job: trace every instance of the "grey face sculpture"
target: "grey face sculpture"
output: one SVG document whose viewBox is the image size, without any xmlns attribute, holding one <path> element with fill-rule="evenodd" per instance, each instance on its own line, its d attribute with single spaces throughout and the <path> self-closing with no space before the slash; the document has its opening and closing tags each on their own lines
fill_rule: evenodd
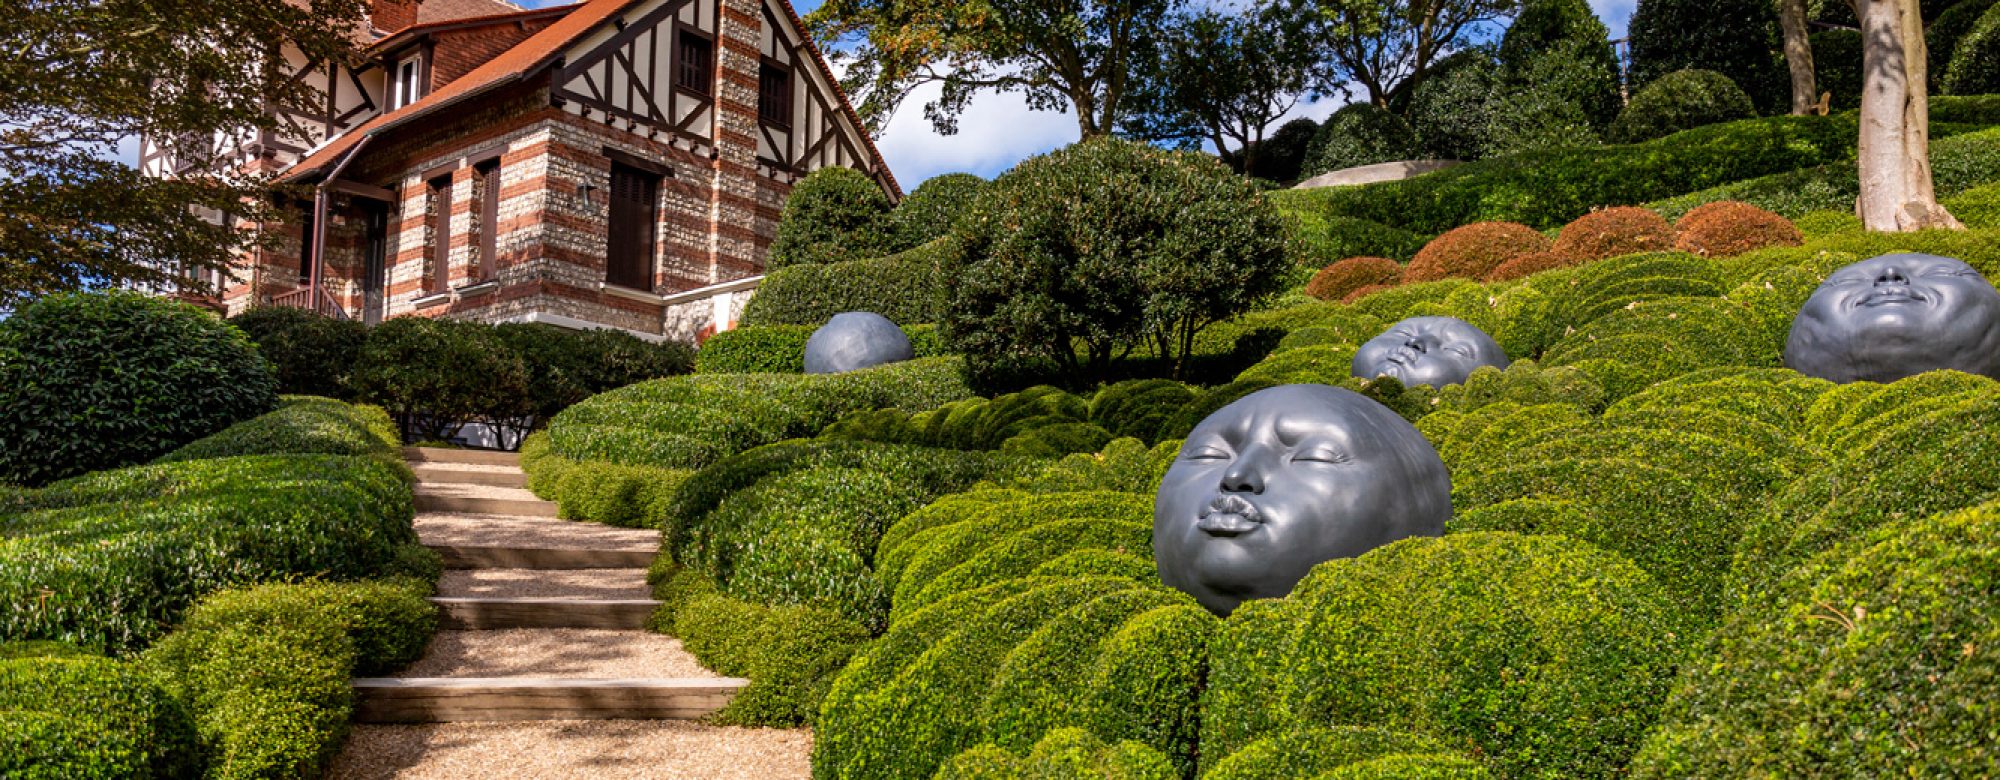
<svg viewBox="0 0 2000 780">
<path fill-rule="evenodd" d="M 1351 365 L 1351 374 L 1364 380 L 1386 375 L 1395 378 L 1407 386 L 1428 385 L 1436 388 L 1463 383 L 1475 369 L 1484 366 L 1505 367 L 1511 362 L 1500 346 L 1485 332 L 1465 321 L 1446 316 L 1421 316 L 1404 319 L 1361 346 Z"/>
<path fill-rule="evenodd" d="M 1848 265 L 1830 275 L 1805 303 L 1792 324 L 1784 352 L 1786 365 L 1802 373 L 1840 383 L 1859 381 L 1887 382 L 1936 369 L 1951 369 L 2000 378 L 2000 292 L 1976 270 L 1958 259 L 1922 254 L 1890 254 Z"/>
<path fill-rule="evenodd" d="M 847 312 L 836 315 L 809 337 L 805 351 L 805 372 L 809 374 L 839 373 L 912 359 L 914 355 L 912 346 L 906 334 L 892 322 L 879 314 L 867 312 Z"/>
<path fill-rule="evenodd" d="M 1243 600 L 1282 597 L 1315 565 L 1330 559 L 1355 556 L 1405 537 L 1441 534 L 1451 511 L 1449 475 L 1438 454 L 1413 426 L 1387 408 L 1350 390 L 1321 385 L 1286 385 L 1255 392 L 1215 412 L 1194 428 L 1164 479 L 1156 499 L 1153 538 L 1157 567 L 1164 583 L 1192 595 L 1207 609 L 1225 617 Z"/>
</svg>

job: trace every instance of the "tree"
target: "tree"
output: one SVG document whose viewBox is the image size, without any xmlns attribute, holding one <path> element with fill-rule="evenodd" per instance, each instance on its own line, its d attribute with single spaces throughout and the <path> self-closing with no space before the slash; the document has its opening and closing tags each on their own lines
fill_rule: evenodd
<svg viewBox="0 0 2000 780">
<path fill-rule="evenodd" d="M 240 239 L 235 231 L 201 217 L 197 210 L 258 218 L 262 191 L 256 180 L 200 176 L 171 180 L 150 179 L 110 157 L 121 140 L 140 135 L 164 143 L 180 162 L 207 171 L 218 155 L 215 139 L 284 128 L 269 107 L 299 105 L 324 98 L 291 77 L 282 54 L 288 45 L 311 59 L 347 60 L 355 53 L 353 31 L 363 21 L 367 0 L 234 0 L 222 4 L 186 0 L 23 0 L 0 23 L 0 120 L 0 307 L 58 291 L 121 285 L 201 287 L 190 278 L 194 271 L 225 270 Z"/>
<path fill-rule="evenodd" d="M 871 128 L 879 129 L 911 90 L 930 83 L 942 85 L 939 99 L 925 105 L 925 115 L 940 134 L 956 133 L 958 119 L 974 96 L 985 91 L 1020 92 L 1034 111 L 1074 110 L 1082 139 L 1110 134 L 1130 104 L 1126 98 L 1135 65 L 1151 57 L 1150 47 L 1182 0 L 830 0 L 806 18 L 814 36 L 829 47 L 857 35 L 863 38 L 850 54 L 834 54 L 848 65 L 843 87 L 861 100 L 855 109 Z"/>
<path fill-rule="evenodd" d="M 1924 28 L 1918 0 L 1854 0 L 1864 39 L 1863 82 L 1858 149 L 1860 191 L 1856 210 L 1866 228 L 1873 231 L 1900 232 L 1934 228 L 1964 228 L 1937 200 L 1929 160 L 1927 74 Z"/>
<path fill-rule="evenodd" d="M 1432 64 L 1453 51 L 1469 46 L 1469 37 L 1484 26 L 1508 20 L 1517 8 L 1517 0 L 1294 0 L 1317 13 L 1314 31 L 1336 77 L 1360 85 L 1370 103 L 1394 110 L 1427 75 Z"/>
<path fill-rule="evenodd" d="M 1268 128 L 1313 91 L 1317 77 L 1313 43 L 1295 6 L 1268 2 L 1234 14 L 1207 10 L 1177 18 L 1162 35 L 1157 54 L 1138 69 L 1140 87 L 1132 93 L 1134 108 L 1122 123 L 1127 135 L 1150 140 L 1209 142 L 1223 160 L 1239 171 L 1252 171 Z"/>
<path fill-rule="evenodd" d="M 1807 0 L 1778 0 L 1777 11 L 1782 35 L 1784 56 L 1787 64 L 1791 87 L 1790 114 L 1805 115 L 1811 112 L 1817 102 L 1817 90 L 1813 52 L 1809 37 Z"/>
<path fill-rule="evenodd" d="M 1781 46 L 1777 12 L 1771 0 L 1640 0 L 1629 25 L 1631 67 L 1630 87 L 1634 92 L 1668 73 L 1690 69 L 1710 70 L 1723 74 L 1749 95 L 1760 111 L 1771 112 L 1787 104 L 1775 54 Z"/>
</svg>

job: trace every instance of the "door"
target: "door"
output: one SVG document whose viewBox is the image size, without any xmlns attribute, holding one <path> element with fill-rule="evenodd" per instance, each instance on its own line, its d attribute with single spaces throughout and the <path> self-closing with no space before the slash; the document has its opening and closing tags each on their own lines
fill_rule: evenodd
<svg viewBox="0 0 2000 780">
<path fill-rule="evenodd" d="M 386 266 L 386 253 L 388 238 L 388 204 L 370 200 L 363 200 L 358 202 L 364 212 L 366 231 L 362 282 L 363 304 L 363 321 L 371 326 L 382 321 L 385 308 Z"/>
</svg>

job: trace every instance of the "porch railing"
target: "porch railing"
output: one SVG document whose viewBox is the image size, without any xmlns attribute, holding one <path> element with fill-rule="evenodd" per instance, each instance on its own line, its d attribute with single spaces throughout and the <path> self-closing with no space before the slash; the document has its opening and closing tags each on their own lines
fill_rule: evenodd
<svg viewBox="0 0 2000 780">
<path fill-rule="evenodd" d="M 308 287 L 273 296 L 270 305 L 275 306 L 310 310 L 320 314 L 338 319 L 350 319 L 350 315 L 337 303 L 325 289 Z"/>
</svg>

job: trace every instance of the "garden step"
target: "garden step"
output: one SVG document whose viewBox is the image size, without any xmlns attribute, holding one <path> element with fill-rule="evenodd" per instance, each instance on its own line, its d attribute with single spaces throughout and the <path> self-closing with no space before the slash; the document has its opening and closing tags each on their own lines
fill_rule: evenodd
<svg viewBox="0 0 2000 780">
<path fill-rule="evenodd" d="M 351 682 L 356 695 L 355 721 L 365 723 L 399 723 L 491 721 L 639 719 L 698 719 L 723 708 L 749 681 L 738 678 L 657 678 L 599 679 L 507 678 L 357 678 Z"/>
<path fill-rule="evenodd" d="M 624 569 L 650 566 L 657 553 L 651 549 L 598 549 L 447 545 L 429 544 L 430 548 L 439 554 L 446 569 L 526 569 L 549 570 Z"/>
<path fill-rule="evenodd" d="M 418 512 L 451 512 L 550 518 L 558 517 L 556 503 L 541 500 L 532 493 L 524 489 L 471 485 L 419 483 L 414 489 L 415 505 Z"/>
<path fill-rule="evenodd" d="M 648 619 L 661 602 L 649 599 L 479 598 L 436 597 L 429 600 L 441 609 L 440 628 L 467 630 L 490 630 L 524 628 L 568 628 L 643 629 Z"/>
<path fill-rule="evenodd" d="M 519 468 L 504 466 L 488 466 L 455 463 L 435 464 L 418 462 L 412 465 L 412 469 L 421 484 L 453 484 L 490 486 L 508 488 L 526 488 L 527 477 Z"/>
<path fill-rule="evenodd" d="M 565 599 L 644 599 L 652 596 L 644 568 L 596 568 L 569 570 L 550 570 L 523 568 L 469 568 L 445 571 L 439 582 L 436 595 L 449 598 L 542 598 Z"/>
<path fill-rule="evenodd" d="M 412 462 L 447 463 L 519 467 L 519 453 L 491 450 L 483 450 L 417 447 L 405 447 L 403 451 L 405 459 Z"/>
<path fill-rule="evenodd" d="M 496 678 L 519 677 L 581 679 L 642 678 L 721 678 L 694 658 L 676 638 L 649 631 L 563 628 L 557 629 L 439 630 L 427 645 L 421 659 L 392 676 L 403 678 Z"/>
</svg>

